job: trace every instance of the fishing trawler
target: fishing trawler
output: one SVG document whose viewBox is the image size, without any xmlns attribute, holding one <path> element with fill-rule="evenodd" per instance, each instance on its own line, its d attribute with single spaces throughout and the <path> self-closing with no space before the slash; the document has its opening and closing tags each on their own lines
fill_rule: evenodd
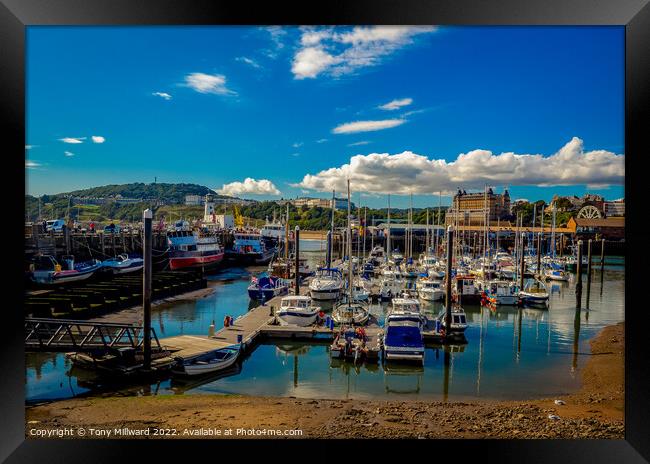
<svg viewBox="0 0 650 464">
<path fill-rule="evenodd" d="M 478 290 L 475 284 L 475 276 L 471 275 L 457 275 L 453 278 L 454 285 L 452 285 L 452 294 L 454 301 L 465 303 L 479 303 L 481 299 L 481 294 Z"/>
<path fill-rule="evenodd" d="M 167 233 L 167 240 L 169 248 L 169 266 L 171 270 L 177 270 L 191 268 L 202 268 L 206 269 L 215 267 L 221 263 L 224 257 L 224 251 L 218 241 L 217 237 L 212 235 L 200 236 L 198 232 L 189 230 L 183 227 Z"/>
<path fill-rule="evenodd" d="M 251 230 L 245 231 L 235 231 L 233 244 L 231 248 L 226 251 L 226 257 L 230 260 L 237 261 L 243 263 L 268 264 L 276 253 L 276 247 L 267 247 L 259 232 Z"/>
</svg>

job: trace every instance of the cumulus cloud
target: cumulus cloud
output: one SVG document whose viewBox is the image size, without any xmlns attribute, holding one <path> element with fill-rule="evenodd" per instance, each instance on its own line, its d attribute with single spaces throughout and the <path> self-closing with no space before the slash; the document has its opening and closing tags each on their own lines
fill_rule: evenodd
<svg viewBox="0 0 650 464">
<path fill-rule="evenodd" d="M 164 99 L 165 100 L 171 100 L 172 98 L 173 97 L 169 94 L 164 92 L 153 92 L 152 94 L 153 96 L 157 96 Z"/>
<path fill-rule="evenodd" d="M 352 73 L 361 68 L 380 64 L 382 59 L 403 47 L 413 42 L 413 37 L 419 34 L 431 32 L 436 28 L 427 26 L 376 26 L 366 27 L 358 26 L 340 33 L 341 28 L 321 28 L 307 27 L 301 28 L 302 32 L 299 45 L 292 61 L 292 71 L 296 79 L 314 78 L 321 74 L 337 77 L 346 74 Z"/>
<path fill-rule="evenodd" d="M 91 138 L 93 143 L 100 144 L 105 142 L 105 138 L 102 136 L 94 136 L 94 134 Z"/>
<path fill-rule="evenodd" d="M 259 69 L 261 66 L 259 63 L 252 59 L 244 56 L 239 57 L 235 58 L 236 61 L 241 62 L 242 62 L 251 66 L 251 67 Z"/>
<path fill-rule="evenodd" d="M 243 195 L 280 195 L 280 191 L 276 187 L 270 180 L 264 179 L 256 180 L 252 178 L 247 178 L 242 182 L 234 182 L 227 184 L 223 184 L 222 188 L 215 191 L 220 194 L 232 196 Z"/>
<path fill-rule="evenodd" d="M 59 139 L 59 140 L 65 143 L 72 144 L 80 144 L 87 138 L 85 137 L 66 137 Z"/>
<path fill-rule="evenodd" d="M 33 169 L 38 167 L 42 165 L 38 163 L 30 160 L 25 160 L 25 168 L 29 169 Z"/>
<path fill-rule="evenodd" d="M 413 101 L 412 98 L 405 98 L 401 99 L 397 99 L 393 100 L 390 102 L 380 106 L 377 108 L 385 110 L 390 111 L 396 110 L 402 107 L 410 105 Z"/>
<path fill-rule="evenodd" d="M 342 124 L 332 129 L 332 133 L 337 134 L 341 134 L 365 132 L 376 131 L 395 127 L 403 124 L 407 121 L 404 119 L 389 119 L 385 120 L 363 121 L 358 121 Z"/>
<path fill-rule="evenodd" d="M 328 169 L 315 174 L 307 174 L 295 187 L 321 191 L 344 190 L 349 177 L 356 191 L 403 194 L 433 194 L 441 191 L 449 193 L 460 187 L 482 189 L 484 185 L 529 185 L 542 186 L 599 184 L 603 185 L 620 184 L 624 181 L 624 154 L 617 154 L 604 150 L 585 151 L 582 139 L 575 137 L 552 155 L 503 153 L 497 155 L 488 150 L 479 149 L 460 154 L 454 161 L 448 162 L 443 159 L 430 159 L 426 156 L 407 151 L 398 154 L 378 153 L 353 156 L 348 164 Z"/>
<path fill-rule="evenodd" d="M 219 74 L 192 73 L 185 76 L 185 84 L 189 87 L 200 93 L 216 94 L 223 95 L 237 95 L 237 93 L 231 90 L 226 87 L 226 76 Z"/>
<path fill-rule="evenodd" d="M 67 157 L 71 157 L 75 156 L 75 154 L 69 151 L 64 151 L 64 155 Z"/>
</svg>

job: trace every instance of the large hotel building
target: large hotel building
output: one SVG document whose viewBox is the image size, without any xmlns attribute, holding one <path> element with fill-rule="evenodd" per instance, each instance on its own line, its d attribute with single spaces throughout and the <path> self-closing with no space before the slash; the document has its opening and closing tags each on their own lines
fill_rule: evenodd
<svg viewBox="0 0 650 464">
<path fill-rule="evenodd" d="M 510 197 L 507 189 L 501 194 L 495 194 L 490 187 L 486 192 L 467 193 L 466 191 L 460 190 L 454 195 L 452 204 L 446 215 L 446 225 L 455 223 L 462 225 L 479 225 L 483 224 L 487 208 L 489 222 L 508 219 L 510 215 Z"/>
</svg>

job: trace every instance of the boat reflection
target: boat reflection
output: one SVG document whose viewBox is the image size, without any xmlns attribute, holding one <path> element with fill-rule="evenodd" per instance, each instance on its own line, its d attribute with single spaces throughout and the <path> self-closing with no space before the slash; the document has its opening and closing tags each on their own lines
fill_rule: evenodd
<svg viewBox="0 0 650 464">
<path fill-rule="evenodd" d="M 232 366 L 217 372 L 203 376 L 193 377 L 186 376 L 182 377 L 172 377 L 169 388 L 177 395 L 183 394 L 199 387 L 213 383 L 221 379 L 237 375 L 241 373 L 242 367 L 242 361 L 237 361 Z"/>
</svg>

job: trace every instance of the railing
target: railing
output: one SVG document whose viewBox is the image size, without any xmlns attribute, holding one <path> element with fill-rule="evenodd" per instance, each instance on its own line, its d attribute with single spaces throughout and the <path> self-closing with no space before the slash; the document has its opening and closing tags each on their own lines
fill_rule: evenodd
<svg viewBox="0 0 650 464">
<path fill-rule="evenodd" d="M 64 320 L 41 318 L 25 318 L 25 350 L 42 351 L 95 351 L 99 349 L 109 350 L 128 347 L 136 349 L 142 346 L 144 340 L 143 333 L 143 327 L 126 324 L 92 322 L 76 320 Z M 151 327 L 152 350 L 161 348 L 160 344 L 154 329 Z"/>
</svg>

